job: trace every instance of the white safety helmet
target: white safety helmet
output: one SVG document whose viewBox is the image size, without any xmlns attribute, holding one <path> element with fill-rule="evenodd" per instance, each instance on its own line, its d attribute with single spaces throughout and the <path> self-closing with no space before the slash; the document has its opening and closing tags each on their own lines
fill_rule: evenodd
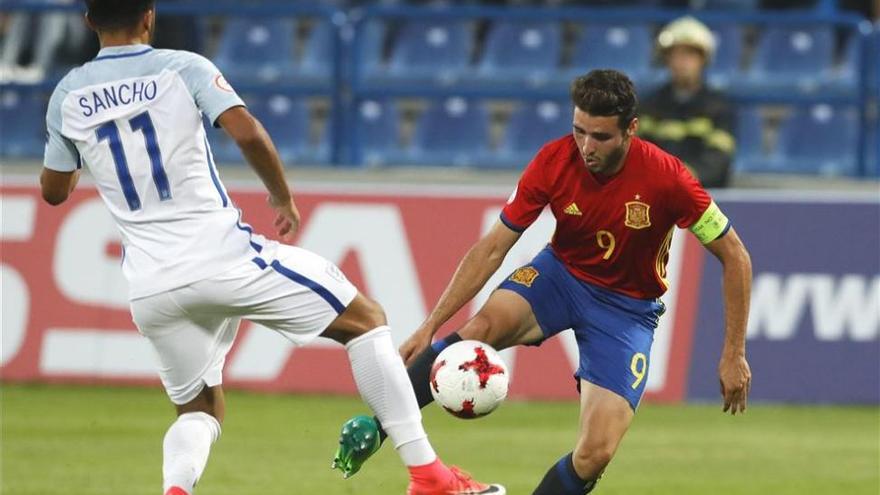
<svg viewBox="0 0 880 495">
<path fill-rule="evenodd" d="M 662 53 L 674 46 L 681 45 L 691 46 L 698 49 L 703 52 L 707 62 L 711 60 L 714 55 L 716 47 L 716 41 L 714 36 L 710 29 L 704 24 L 692 16 L 686 16 L 675 20 L 664 27 L 658 36 L 657 41 L 658 47 Z"/>
</svg>

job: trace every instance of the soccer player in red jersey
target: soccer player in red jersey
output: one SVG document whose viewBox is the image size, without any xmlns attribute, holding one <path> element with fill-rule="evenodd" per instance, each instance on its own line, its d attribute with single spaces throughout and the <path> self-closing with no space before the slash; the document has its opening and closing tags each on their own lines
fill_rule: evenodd
<svg viewBox="0 0 880 495">
<path fill-rule="evenodd" d="M 574 106 L 572 134 L 546 144 L 528 166 L 493 229 L 467 252 L 441 298 L 421 327 L 400 347 L 421 406 L 432 401 L 427 381 L 431 364 L 443 348 L 462 339 L 477 339 L 500 349 L 520 344 L 535 345 L 566 329 L 573 328 L 581 355 L 577 375 L 581 399 L 580 432 L 574 450 L 552 465 L 533 495 L 582 495 L 591 491 L 611 459 L 631 422 L 645 387 L 653 333 L 665 308 L 659 298 L 667 290 L 666 265 L 674 227 L 688 228 L 723 265 L 726 336 L 719 367 L 724 412 L 744 413 L 752 375 L 745 357 L 745 335 L 751 283 L 751 266 L 748 253 L 723 213 L 679 159 L 634 136 L 638 128 L 637 98 L 631 81 L 621 72 L 599 69 L 575 80 L 570 90 Z M 457 332 L 431 345 L 434 333 L 481 290 L 522 234 L 548 204 L 558 224 L 551 242 L 527 265 L 518 269 L 495 290 L 480 311 Z M 368 453 L 355 452 L 351 455 L 365 459 Z"/>
</svg>

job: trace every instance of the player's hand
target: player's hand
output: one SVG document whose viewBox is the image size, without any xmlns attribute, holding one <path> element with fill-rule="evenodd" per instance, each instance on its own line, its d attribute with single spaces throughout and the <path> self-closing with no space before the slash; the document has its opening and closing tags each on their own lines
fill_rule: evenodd
<svg viewBox="0 0 880 495">
<path fill-rule="evenodd" d="M 400 346 L 399 351 L 407 368 L 431 343 L 433 332 L 428 328 L 423 326 L 417 330 Z"/>
<path fill-rule="evenodd" d="M 301 217 L 292 197 L 289 201 L 277 205 L 270 196 L 268 199 L 270 205 L 276 210 L 277 214 L 274 223 L 277 235 L 284 241 L 291 242 L 299 228 Z"/>
<path fill-rule="evenodd" d="M 740 354 L 731 354 L 724 352 L 719 365 L 719 372 L 721 391 L 724 403 L 723 409 L 724 413 L 729 411 L 733 416 L 739 412 L 745 412 L 747 404 L 747 400 L 751 384 L 751 373 L 749 365 L 744 356 Z"/>
</svg>

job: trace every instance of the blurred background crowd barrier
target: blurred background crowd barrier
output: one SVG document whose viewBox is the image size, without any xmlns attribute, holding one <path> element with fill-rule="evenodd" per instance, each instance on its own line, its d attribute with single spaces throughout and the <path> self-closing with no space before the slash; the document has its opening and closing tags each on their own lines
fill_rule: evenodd
<svg viewBox="0 0 880 495">
<path fill-rule="evenodd" d="M 722 190 L 714 195 L 750 249 L 754 268 L 752 307 L 747 336 L 750 362 L 756 378 L 750 395 L 756 401 L 880 404 L 880 235 L 880 206 L 875 194 L 860 192 L 822 192 Z M 56 209 L 44 203 L 32 179 L 17 185 L 11 180 L 0 186 L 2 221 L 2 340 L 0 374 L 4 381 L 157 384 L 155 355 L 131 322 L 127 286 L 120 269 L 121 236 L 93 186 L 81 185 L 72 199 Z M 305 219 L 295 244 L 319 253 L 342 268 L 354 284 L 385 307 L 395 341 L 399 344 L 424 320 L 466 250 L 492 227 L 513 185 L 450 188 L 420 185 L 340 184 L 322 187 L 298 184 L 296 201 Z M 648 401 L 717 401 L 718 392 L 717 364 L 724 337 L 720 265 L 686 231 L 677 230 L 667 264 L 671 288 L 663 297 L 667 310 L 655 335 L 646 391 Z M 266 391 L 355 393 L 342 346 L 322 339 L 298 349 L 276 333 L 245 321 L 227 361 L 224 382 L 232 387 Z M 512 375 L 511 396 L 522 399 L 576 399 L 573 375 L 579 361 L 574 335 L 568 331 L 536 348 L 522 346 L 502 352 Z M 501 267 L 478 296 L 445 326 L 441 336 L 463 324 L 485 301 L 495 286 L 545 245 L 555 226 L 547 211 L 514 246 Z M 271 232 L 273 219 L 261 188 L 231 186 L 230 195 L 257 232 Z"/>
</svg>

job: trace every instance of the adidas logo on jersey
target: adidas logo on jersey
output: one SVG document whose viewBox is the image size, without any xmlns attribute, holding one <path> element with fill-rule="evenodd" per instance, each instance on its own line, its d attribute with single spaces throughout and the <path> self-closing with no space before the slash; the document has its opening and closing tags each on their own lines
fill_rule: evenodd
<svg viewBox="0 0 880 495">
<path fill-rule="evenodd" d="M 569 215 L 582 216 L 582 213 L 576 204 L 574 202 L 565 208 L 564 213 Z"/>
</svg>

